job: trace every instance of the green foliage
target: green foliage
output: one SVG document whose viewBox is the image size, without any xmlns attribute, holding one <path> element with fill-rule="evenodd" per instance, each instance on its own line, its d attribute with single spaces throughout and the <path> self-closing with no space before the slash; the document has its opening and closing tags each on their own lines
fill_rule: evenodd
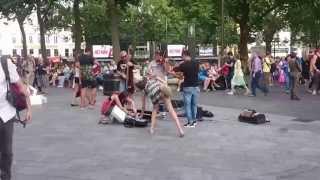
<svg viewBox="0 0 320 180">
<path fill-rule="evenodd" d="M 31 2 L 30 4 L 28 0 L 1 0 L 0 3 L 0 9 L 1 15 L 10 20 L 11 19 L 15 19 L 19 18 L 23 20 L 29 15 L 30 15 L 34 7 L 32 3 Z"/>
<path fill-rule="evenodd" d="M 320 1 L 308 0 L 302 1 L 304 2 L 297 0 L 291 0 L 290 6 L 287 15 L 286 13 L 286 18 L 289 22 L 289 26 L 294 35 L 292 39 L 294 43 L 301 43 L 307 45 L 314 46 L 312 47 L 320 46 L 320 15 L 319 11 L 320 5 Z"/>
</svg>

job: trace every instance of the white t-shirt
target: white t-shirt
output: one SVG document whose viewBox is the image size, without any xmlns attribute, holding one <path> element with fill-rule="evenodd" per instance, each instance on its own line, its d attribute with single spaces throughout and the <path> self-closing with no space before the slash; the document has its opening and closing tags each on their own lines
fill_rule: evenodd
<svg viewBox="0 0 320 180">
<path fill-rule="evenodd" d="M 6 99 L 7 87 L 7 83 L 5 78 L 5 74 L 2 67 L 1 62 L 0 65 L 0 117 L 4 123 L 12 119 L 16 114 L 16 109 L 10 105 Z M 8 69 L 11 82 L 11 83 L 15 83 L 19 81 L 20 78 L 17 72 L 16 67 L 12 62 L 11 60 L 8 60 Z"/>
</svg>

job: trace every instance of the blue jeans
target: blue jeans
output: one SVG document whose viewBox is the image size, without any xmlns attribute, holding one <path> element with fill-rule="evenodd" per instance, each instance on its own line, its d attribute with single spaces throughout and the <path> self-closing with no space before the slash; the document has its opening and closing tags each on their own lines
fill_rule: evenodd
<svg viewBox="0 0 320 180">
<path fill-rule="evenodd" d="M 290 78 L 289 73 L 287 74 L 285 74 L 285 82 L 286 80 L 285 85 L 285 90 L 288 91 L 290 90 Z"/>
<path fill-rule="evenodd" d="M 187 117 L 188 123 L 191 123 L 196 121 L 197 110 L 198 98 L 200 90 L 199 87 L 185 87 L 183 88 L 184 104 L 185 112 Z"/>
<path fill-rule="evenodd" d="M 266 86 L 264 85 L 261 86 L 260 83 L 260 81 L 262 77 L 262 72 L 256 72 L 254 76 L 255 77 L 252 77 L 251 85 L 252 95 L 256 96 L 256 88 L 257 88 L 264 92 L 264 93 L 268 93 L 268 90 Z"/>
</svg>

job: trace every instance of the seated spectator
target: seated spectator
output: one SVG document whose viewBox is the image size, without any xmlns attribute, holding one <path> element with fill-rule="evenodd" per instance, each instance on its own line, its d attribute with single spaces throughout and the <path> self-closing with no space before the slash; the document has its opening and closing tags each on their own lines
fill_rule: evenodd
<svg viewBox="0 0 320 180">
<path fill-rule="evenodd" d="M 205 64 L 201 64 L 203 65 L 200 65 L 200 69 L 199 72 L 198 77 L 201 82 L 203 82 L 203 91 L 208 91 L 208 88 L 210 84 L 211 80 L 208 75 L 208 69 Z"/>
<path fill-rule="evenodd" d="M 217 84 L 216 81 L 220 76 L 219 72 L 219 68 L 218 68 L 217 64 L 215 64 L 211 66 L 208 72 L 208 76 L 211 80 L 210 85 L 214 91 L 215 89 L 215 87 L 219 87 L 221 86 Z"/>
</svg>

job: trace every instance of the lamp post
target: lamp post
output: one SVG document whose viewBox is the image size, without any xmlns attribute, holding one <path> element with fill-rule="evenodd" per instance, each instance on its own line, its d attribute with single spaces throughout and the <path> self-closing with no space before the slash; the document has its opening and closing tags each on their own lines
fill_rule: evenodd
<svg viewBox="0 0 320 180">
<path fill-rule="evenodd" d="M 218 63 L 219 67 L 222 61 L 224 49 L 224 0 L 221 0 L 221 40 L 220 59 Z"/>
<path fill-rule="evenodd" d="M 190 24 L 189 22 L 188 29 L 188 37 L 189 41 L 188 46 L 192 59 L 195 59 L 195 35 L 196 37 L 195 30 L 195 24 L 193 20 Z"/>
</svg>

